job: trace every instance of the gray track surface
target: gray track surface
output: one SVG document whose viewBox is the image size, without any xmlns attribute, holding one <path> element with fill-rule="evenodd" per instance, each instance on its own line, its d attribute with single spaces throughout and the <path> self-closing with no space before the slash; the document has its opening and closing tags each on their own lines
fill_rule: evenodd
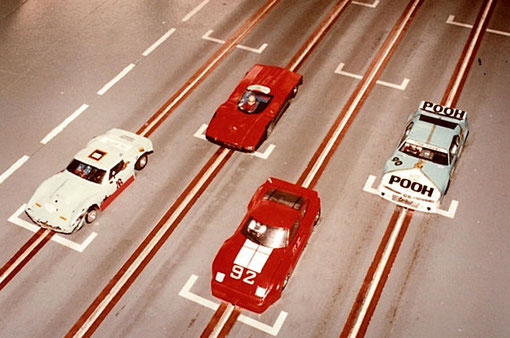
<svg viewBox="0 0 510 338">
<path fill-rule="evenodd" d="M 0 175 L 24 154 L 31 158 L 0 186 L 1 243 L 0 262 L 5 263 L 33 234 L 7 221 L 43 180 L 63 168 L 90 138 L 116 126 L 134 131 L 152 115 L 219 46 L 200 37 L 212 28 L 214 38 L 225 39 L 265 1 L 212 1 L 186 23 L 180 20 L 201 1 L 127 1 L 103 0 L 81 1 L 33 0 L 3 2 L 0 6 L 0 106 L 1 126 Z M 415 213 L 367 333 L 367 337 L 510 337 L 510 292 L 509 175 L 507 149 L 510 144 L 508 105 L 510 38 L 487 32 L 457 106 L 469 112 L 470 136 L 444 205 L 458 199 L 459 205 L 455 219 Z M 445 24 L 450 13 L 460 22 L 473 23 L 482 1 L 425 1 L 380 79 L 399 85 L 404 78 L 411 79 L 406 91 L 376 85 L 316 187 L 322 199 L 322 219 L 300 261 L 282 298 L 264 314 L 242 313 L 272 326 L 281 310 L 289 313 L 278 336 L 285 337 L 335 337 L 339 335 L 395 206 L 361 190 L 369 174 L 379 175 L 401 132 L 406 116 L 424 99 L 440 102 L 470 29 Z M 407 4 L 406 0 L 382 0 L 375 9 L 352 4 L 303 67 L 304 85 L 262 149 L 271 143 L 277 147 L 267 160 L 236 153 L 178 227 L 176 231 L 96 331 L 97 337 L 198 337 L 214 312 L 177 294 L 192 274 L 199 276 L 191 291 L 215 302 L 210 292 L 211 264 L 216 251 L 237 226 L 255 189 L 270 175 L 295 182 L 358 82 L 333 72 L 341 61 L 346 71 L 362 74 Z M 132 185 L 100 217 L 96 223 L 67 238 L 81 243 L 92 231 L 99 235 L 82 254 L 53 242 L 46 245 L 0 293 L 0 337 L 53 337 L 65 335 L 217 147 L 193 136 L 255 62 L 284 66 L 335 2 L 282 0 L 242 43 L 255 49 L 267 42 L 268 46 L 261 55 L 237 49 L 205 80 L 152 136 L 156 152 Z M 510 31 L 510 5 L 500 0 L 488 28 Z M 46 145 L 38 142 L 85 102 L 90 107 Z M 266 337 L 263 332 L 238 322 L 230 333 L 232 337 Z M 133 70 L 102 96 L 95 93 L 130 63 L 137 64 Z M 148 57 L 141 54 L 173 26 L 177 31 Z"/>
</svg>

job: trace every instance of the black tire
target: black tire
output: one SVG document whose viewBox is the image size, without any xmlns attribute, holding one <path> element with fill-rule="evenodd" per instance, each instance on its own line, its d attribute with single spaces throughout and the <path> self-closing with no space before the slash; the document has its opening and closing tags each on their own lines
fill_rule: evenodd
<svg viewBox="0 0 510 338">
<path fill-rule="evenodd" d="M 297 86 L 293 88 L 291 92 L 290 97 L 293 98 L 297 95 L 298 91 L 298 86 Z"/>
<path fill-rule="evenodd" d="M 83 214 L 78 217 L 73 225 L 76 225 L 74 229 L 71 231 L 74 232 L 79 231 L 83 226 L 85 222 L 85 214 Z"/>
<path fill-rule="evenodd" d="M 135 169 L 139 171 L 144 169 L 148 162 L 148 157 L 146 153 L 144 153 L 137 161 L 135 164 Z"/>
<path fill-rule="evenodd" d="M 320 208 L 315 218 L 314 223 L 314 228 L 318 223 L 319 225 L 321 214 L 321 210 Z"/>
<path fill-rule="evenodd" d="M 286 287 L 287 287 L 289 279 L 290 279 L 290 274 L 287 274 L 282 284 L 282 293 L 283 291 Z"/>
<path fill-rule="evenodd" d="M 275 120 L 272 120 L 269 124 L 266 129 L 265 138 L 266 139 L 268 139 L 266 138 L 270 136 L 273 131 L 276 123 L 275 124 Z"/>
<path fill-rule="evenodd" d="M 444 195 L 446 195 L 448 193 L 450 185 L 451 180 L 449 180 L 446 188 L 445 191 Z"/>
<path fill-rule="evenodd" d="M 97 219 L 99 210 L 98 209 L 97 207 L 91 207 L 87 212 L 84 217 L 87 224 L 91 224 L 92 223 Z"/>
</svg>

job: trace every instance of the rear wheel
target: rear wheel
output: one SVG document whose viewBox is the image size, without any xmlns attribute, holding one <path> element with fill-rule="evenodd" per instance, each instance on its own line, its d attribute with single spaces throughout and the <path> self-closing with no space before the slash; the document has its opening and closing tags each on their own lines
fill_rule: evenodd
<svg viewBox="0 0 510 338">
<path fill-rule="evenodd" d="M 148 158 L 147 154 L 143 154 L 137 161 L 135 164 L 135 169 L 139 171 L 143 169 L 144 169 L 148 162 Z"/>
<path fill-rule="evenodd" d="M 288 284 L 288 282 L 290 278 L 290 274 L 287 274 L 282 284 L 282 292 L 285 289 Z"/>
<path fill-rule="evenodd" d="M 320 222 L 321 212 L 320 208 L 316 215 L 314 222 L 314 227 Z"/>
<path fill-rule="evenodd" d="M 291 92 L 291 98 L 293 98 L 297 95 L 298 91 L 298 87 L 297 86 L 293 88 Z"/>
</svg>

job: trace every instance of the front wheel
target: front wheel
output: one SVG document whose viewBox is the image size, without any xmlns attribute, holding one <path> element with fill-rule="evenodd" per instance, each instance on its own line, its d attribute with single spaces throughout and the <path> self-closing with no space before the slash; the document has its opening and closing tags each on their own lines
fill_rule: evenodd
<svg viewBox="0 0 510 338">
<path fill-rule="evenodd" d="M 143 169 L 144 169 L 148 162 L 148 158 L 147 154 L 143 154 L 137 161 L 135 164 L 135 169 L 139 171 Z"/>
<path fill-rule="evenodd" d="M 320 208 L 316 215 L 314 222 L 314 227 L 320 222 L 321 212 Z"/>
<path fill-rule="evenodd" d="M 91 207 L 87 212 L 85 216 L 85 220 L 87 224 L 91 224 L 92 223 L 97 219 L 98 213 L 98 209 L 95 207 Z"/>
<path fill-rule="evenodd" d="M 290 274 L 287 274 L 282 284 L 282 292 L 285 289 L 288 284 L 288 282 L 290 278 Z"/>
</svg>

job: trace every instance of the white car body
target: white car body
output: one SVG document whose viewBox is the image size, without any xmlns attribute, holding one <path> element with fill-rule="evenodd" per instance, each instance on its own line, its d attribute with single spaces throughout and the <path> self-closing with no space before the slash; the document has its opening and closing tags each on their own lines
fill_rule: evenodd
<svg viewBox="0 0 510 338">
<path fill-rule="evenodd" d="M 135 178 L 135 170 L 142 170 L 147 162 L 147 155 L 153 152 L 153 145 L 149 139 L 121 129 L 111 129 L 110 131 L 91 140 L 84 149 L 77 153 L 66 169 L 44 181 L 36 190 L 27 204 L 25 211 L 32 221 L 42 227 L 63 233 L 71 233 L 81 228 L 85 222 L 89 223 L 93 222 L 98 211 L 104 210 L 118 194 L 124 190 Z"/>
</svg>

